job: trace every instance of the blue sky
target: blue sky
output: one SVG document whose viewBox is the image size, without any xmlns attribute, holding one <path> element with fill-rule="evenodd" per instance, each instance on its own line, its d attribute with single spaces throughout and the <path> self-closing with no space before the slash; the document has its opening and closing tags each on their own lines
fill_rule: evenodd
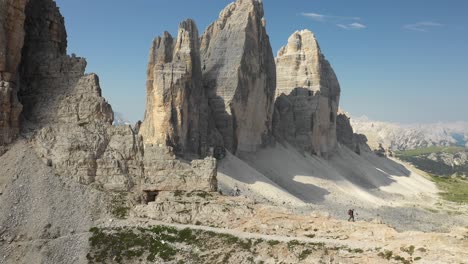
<svg viewBox="0 0 468 264">
<path fill-rule="evenodd" d="M 314 0 L 264 0 L 267 28 L 275 55 L 278 49 L 286 43 L 290 34 L 296 30 L 306 28 L 312 30 L 319 40 L 322 50 L 336 72 L 342 86 L 341 107 L 354 116 L 367 115 L 370 119 L 407 123 L 414 122 L 423 123 L 443 121 L 468 121 L 468 1 L 464 0 Z M 100 76 L 103 93 L 116 111 L 121 112 L 132 121 L 143 119 L 146 92 L 145 84 L 148 52 L 153 38 L 166 30 L 174 34 L 180 21 L 190 17 L 196 21 L 201 34 L 208 25 L 216 20 L 220 11 L 232 1 L 222 0 L 56 0 L 65 18 L 68 33 L 69 47 L 68 52 L 88 59 L 87 71 L 96 73 Z"/>
</svg>

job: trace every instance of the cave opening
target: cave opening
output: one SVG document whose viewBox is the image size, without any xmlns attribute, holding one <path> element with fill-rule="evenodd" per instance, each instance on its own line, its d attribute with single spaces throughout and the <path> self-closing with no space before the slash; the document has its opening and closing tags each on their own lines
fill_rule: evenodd
<svg viewBox="0 0 468 264">
<path fill-rule="evenodd" d="M 157 197 L 159 193 L 159 191 L 149 190 L 145 190 L 144 193 L 144 200 L 145 204 L 147 204 L 151 202 L 155 202 Z"/>
</svg>

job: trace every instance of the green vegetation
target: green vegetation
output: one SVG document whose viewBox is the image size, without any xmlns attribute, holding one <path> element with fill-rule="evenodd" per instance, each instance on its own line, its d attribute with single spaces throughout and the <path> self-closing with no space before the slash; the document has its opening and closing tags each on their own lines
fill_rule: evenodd
<svg viewBox="0 0 468 264">
<path fill-rule="evenodd" d="M 379 256 L 388 260 L 390 260 L 392 258 L 393 254 L 393 252 L 388 250 L 386 250 L 383 252 L 378 253 L 378 257 Z"/>
<path fill-rule="evenodd" d="M 206 199 L 207 197 L 211 197 L 213 196 L 211 193 L 203 191 L 183 192 L 185 191 L 176 190 L 174 193 L 174 196 L 177 197 L 181 197 L 185 195 L 186 197 L 190 197 L 197 196 Z"/>
<path fill-rule="evenodd" d="M 133 259 L 141 261 L 156 262 L 179 262 L 180 258 L 193 260 L 193 263 L 223 263 L 229 260 L 235 254 L 245 256 L 244 261 L 251 262 L 253 256 L 255 256 L 259 246 L 273 247 L 280 244 L 284 247 L 286 243 L 274 240 L 252 239 L 244 239 L 228 234 L 202 230 L 186 229 L 181 230 L 171 227 L 161 225 L 145 228 L 141 227 L 135 228 L 122 227 L 110 228 L 95 228 L 90 229 L 91 235 L 89 242 L 91 247 L 91 251 L 87 256 L 89 263 L 125 263 Z M 313 252 L 316 246 L 314 243 L 307 244 L 294 240 L 287 244 L 291 248 L 297 246 L 301 253 L 295 256 L 298 258 L 304 259 Z M 224 250 L 212 252 L 212 250 L 218 250 L 221 248 Z"/>
<path fill-rule="evenodd" d="M 452 178 L 439 177 L 433 176 L 432 179 L 437 185 L 442 192 L 440 194 L 443 199 L 454 202 L 468 204 L 468 181 L 461 178 Z"/>
<path fill-rule="evenodd" d="M 390 260 L 392 259 L 401 263 L 406 264 L 410 264 L 414 262 L 415 261 L 421 260 L 421 257 L 417 257 L 413 259 L 413 255 L 415 252 L 415 245 L 411 245 L 407 247 L 402 247 L 401 246 L 400 251 L 405 253 L 409 255 L 409 257 L 407 258 L 394 254 L 392 251 L 386 250 L 383 252 L 379 252 L 378 255 L 379 256 L 385 259 Z M 418 251 L 424 252 L 419 249 L 423 249 L 424 248 L 419 248 Z"/>
<path fill-rule="evenodd" d="M 110 209 L 111 214 L 117 218 L 122 219 L 126 218 L 128 216 L 130 208 L 127 204 L 127 200 L 126 193 L 118 193 L 113 195 L 111 202 L 111 211 Z"/>
<path fill-rule="evenodd" d="M 302 261 L 306 259 L 311 253 L 312 255 L 312 251 L 311 249 L 308 249 L 304 250 L 299 254 L 298 259 Z"/>
<path fill-rule="evenodd" d="M 296 246 L 303 245 L 303 243 L 302 243 L 297 240 L 292 240 L 287 243 L 288 248 L 290 251 L 294 249 Z"/>
<path fill-rule="evenodd" d="M 187 194 L 187 197 L 191 197 L 194 196 L 194 195 L 202 198 L 205 199 L 208 197 L 212 197 L 212 194 L 208 192 L 202 191 L 193 191 L 195 192 L 191 192 Z"/>
<path fill-rule="evenodd" d="M 408 157 L 412 157 L 424 155 L 428 155 L 434 153 L 450 153 L 454 154 L 460 152 L 464 152 L 465 148 L 464 147 L 454 146 L 445 147 L 441 146 L 434 146 L 432 147 L 422 148 L 410 150 L 400 151 L 395 152 L 395 153 L 398 157 L 403 156 Z"/>
<path fill-rule="evenodd" d="M 363 253 L 364 251 L 362 249 L 358 248 L 354 249 L 349 249 L 348 251 L 352 253 Z"/>
<path fill-rule="evenodd" d="M 138 230 L 122 228 L 117 228 L 111 231 L 109 230 L 94 228 L 91 229 L 92 235 L 89 240 L 91 246 L 94 250 L 93 254 L 88 254 L 87 257 L 90 263 L 102 263 L 109 259 L 113 259 L 118 263 L 123 263 L 123 259 L 130 259 L 136 257 L 140 258 L 147 252 L 147 261 L 153 261 L 158 257 L 165 261 L 171 260 L 176 255 L 177 251 L 169 242 L 191 242 L 196 238 L 191 234 L 191 230 L 185 230 L 179 231 L 171 227 L 157 226 L 150 229 L 138 228 Z"/>
<path fill-rule="evenodd" d="M 429 159 L 428 156 L 434 153 L 438 154 L 445 153 L 453 155 L 456 155 L 457 153 L 466 152 L 466 148 L 453 146 L 451 147 L 432 147 L 416 149 L 412 150 L 400 151 L 395 153 L 398 158 L 404 161 L 408 162 L 412 164 L 419 169 L 432 174 L 437 175 L 443 176 L 460 175 L 468 175 L 468 163 L 452 166 L 439 159 L 437 160 Z"/>
<path fill-rule="evenodd" d="M 182 263 L 189 259 L 194 263 L 226 263 L 234 259 L 240 263 L 254 263 L 254 259 L 263 252 L 272 258 L 278 260 L 278 254 L 285 254 L 293 257 L 299 262 L 304 262 L 315 252 L 327 255 L 332 251 L 346 250 L 356 254 L 364 253 L 364 249 L 343 247 L 326 247 L 324 243 L 309 243 L 293 240 L 286 243 L 275 240 L 254 239 L 242 238 L 229 234 L 188 228 L 181 230 L 169 226 L 159 225 L 158 226 L 129 228 L 131 227 L 95 228 L 90 229 L 91 235 L 89 241 L 91 250 L 86 257 L 90 263 L 124 263 L 133 262 Z M 378 253 L 383 257 L 407 263 L 405 259 L 395 255 L 390 251 Z M 402 248 L 404 252 L 411 254 L 415 252 L 414 247 Z M 289 249 L 289 254 L 284 252 Z"/>
<path fill-rule="evenodd" d="M 274 240 L 270 240 L 266 242 L 272 247 L 278 244 L 280 244 L 280 241 Z"/>
<path fill-rule="evenodd" d="M 412 245 L 406 248 L 404 247 L 402 247 L 399 249 L 403 252 L 404 252 L 408 253 L 411 257 L 414 254 L 415 246 Z"/>
<path fill-rule="evenodd" d="M 457 175 L 468 175 L 468 163 L 452 166 L 447 164 L 439 158 L 438 160 L 429 159 L 428 156 L 433 153 L 445 153 L 454 154 L 467 151 L 465 148 L 452 146 L 453 147 L 432 147 L 396 152 L 396 156 L 400 159 L 408 162 L 431 175 L 431 178 L 442 192 L 440 194 L 443 199 L 454 202 L 461 203 L 468 203 L 468 180 L 464 179 L 461 177 L 454 177 Z"/>
</svg>

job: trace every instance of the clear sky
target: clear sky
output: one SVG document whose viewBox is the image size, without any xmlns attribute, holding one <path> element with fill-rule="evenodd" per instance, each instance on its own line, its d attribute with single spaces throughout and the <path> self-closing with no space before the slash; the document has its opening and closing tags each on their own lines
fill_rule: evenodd
<svg viewBox="0 0 468 264">
<path fill-rule="evenodd" d="M 268 32 L 275 55 L 278 49 L 286 43 L 289 35 L 296 30 L 308 28 L 315 33 L 323 51 L 335 70 L 342 87 L 341 108 L 355 116 L 367 115 L 371 119 L 406 123 L 413 122 L 422 123 L 444 121 L 468 121 L 468 1 L 461 0 L 263 0 Z M 132 121 L 142 119 L 144 114 L 146 90 L 145 85 L 148 52 L 153 38 L 166 30 L 175 35 L 180 21 L 190 17 L 196 21 L 201 34 L 208 25 L 216 20 L 220 11 L 232 1 L 221 0 L 56 0 L 65 18 L 68 33 L 69 47 L 68 52 L 87 58 L 88 64 L 87 72 L 96 72 L 100 77 L 103 93 L 115 110 L 122 113 Z"/>
</svg>

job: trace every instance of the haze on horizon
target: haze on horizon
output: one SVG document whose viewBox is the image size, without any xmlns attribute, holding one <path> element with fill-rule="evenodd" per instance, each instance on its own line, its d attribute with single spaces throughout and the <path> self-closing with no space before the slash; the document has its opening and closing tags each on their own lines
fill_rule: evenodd
<svg viewBox="0 0 468 264">
<path fill-rule="evenodd" d="M 264 0 L 268 34 L 275 54 L 294 31 L 307 28 L 314 32 L 320 43 L 323 52 L 332 65 L 339 79 L 342 90 L 340 107 L 353 116 L 366 116 L 373 120 L 407 123 L 423 123 L 468 121 L 468 31 L 468 2 L 461 0 L 447 2 L 435 0 L 355 1 L 323 0 L 306 1 L 300 0 L 280 1 Z M 187 18 L 195 19 L 201 34 L 208 25 L 215 21 L 220 12 L 231 0 L 204 0 L 196 1 L 182 0 L 162 1 L 56 0 L 64 16 L 68 32 L 69 47 L 68 52 L 87 59 L 88 63 L 87 72 L 96 72 L 100 77 L 103 93 L 115 110 L 134 122 L 142 119 L 145 110 L 146 84 L 146 70 L 149 48 L 154 37 L 162 34 L 166 30 L 175 36 L 179 22 Z"/>
</svg>

